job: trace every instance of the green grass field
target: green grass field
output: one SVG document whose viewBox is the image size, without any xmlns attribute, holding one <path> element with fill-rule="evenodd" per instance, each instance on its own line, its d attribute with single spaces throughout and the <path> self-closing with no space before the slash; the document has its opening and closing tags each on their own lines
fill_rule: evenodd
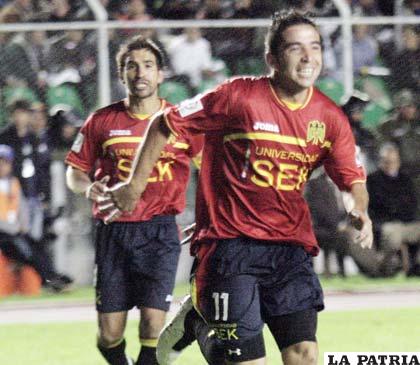
<svg viewBox="0 0 420 365">
<path fill-rule="evenodd" d="M 345 311 L 341 312 L 322 312 L 319 317 L 318 339 L 320 348 L 319 364 L 323 364 L 323 352 L 348 351 L 399 351 L 420 352 L 420 302 L 417 308 Z M 0 365 L 106 365 L 95 348 L 96 322 L 86 322 L 35 324 L 0 324 Z M 325 290 L 343 290 L 347 291 L 396 289 L 407 288 L 420 288 L 420 279 L 406 279 L 401 276 L 384 280 L 370 280 L 363 277 L 354 277 L 347 280 L 337 279 L 322 280 Z M 29 301 L 58 301 L 93 302 L 93 291 L 90 287 L 61 295 L 45 294 Z M 200 365 L 205 363 L 197 347 L 193 345 L 184 352 L 176 364 Z M 138 349 L 136 321 L 130 321 L 127 329 L 128 351 L 131 356 L 136 357 Z M 280 355 L 270 334 L 266 329 L 265 336 L 267 350 L 268 364 L 281 364 Z M 175 295 L 181 297 L 188 289 L 187 284 L 176 287 Z M 9 306 L 23 300 L 17 296 L 1 301 Z"/>
<path fill-rule="evenodd" d="M 420 278 L 416 277 L 407 278 L 401 274 L 391 278 L 372 279 L 361 275 L 356 275 L 343 279 L 337 276 L 329 278 L 320 277 L 321 283 L 324 290 L 334 290 L 351 292 L 356 291 L 386 290 L 401 289 L 420 289 Z M 93 302 L 94 292 L 92 287 L 78 288 L 72 291 L 60 294 L 56 294 L 45 292 L 41 295 L 37 297 L 33 297 L 25 298 L 19 295 L 15 295 L 5 298 L 0 299 L 0 311 L 2 303 L 10 304 L 14 302 L 36 302 L 40 301 L 57 302 Z M 183 297 L 189 290 L 189 285 L 186 283 L 176 285 L 174 292 L 174 297 Z"/>
<path fill-rule="evenodd" d="M 318 364 L 322 364 L 323 352 L 340 351 L 401 351 L 420 352 L 420 328 L 419 324 L 420 312 L 420 307 L 415 309 L 375 310 L 370 310 L 322 313 L 319 319 L 318 337 L 320 349 L 320 360 Z M 0 331 L 0 365 L 105 365 L 95 348 L 95 340 L 96 326 L 94 322 L 78 322 L 72 323 L 2 325 Z M 177 364 L 199 365 L 205 364 L 197 347 L 193 345 L 185 351 L 178 360 Z M 281 364 L 279 353 L 269 332 L 265 330 L 265 337 L 267 349 L 268 364 Z M 134 358 L 138 350 L 136 336 L 137 329 L 135 321 L 130 321 L 128 327 L 127 336 L 128 344 L 128 351 Z"/>
</svg>

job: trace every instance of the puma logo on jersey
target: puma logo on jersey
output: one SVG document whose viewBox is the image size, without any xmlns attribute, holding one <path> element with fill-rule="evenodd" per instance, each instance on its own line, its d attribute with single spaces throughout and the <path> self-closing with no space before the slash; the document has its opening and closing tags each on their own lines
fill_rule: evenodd
<svg viewBox="0 0 420 365">
<path fill-rule="evenodd" d="M 128 136 L 132 135 L 132 131 L 130 130 L 110 130 L 109 135 L 110 137 L 115 136 Z"/>
<path fill-rule="evenodd" d="M 253 128 L 256 131 L 260 130 L 265 131 L 279 133 L 280 131 L 278 125 L 271 123 L 264 122 L 260 121 L 258 121 L 254 123 Z"/>
</svg>

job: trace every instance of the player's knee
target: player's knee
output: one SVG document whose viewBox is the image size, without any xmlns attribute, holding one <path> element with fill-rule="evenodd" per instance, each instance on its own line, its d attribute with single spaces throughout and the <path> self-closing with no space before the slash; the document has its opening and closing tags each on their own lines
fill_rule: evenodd
<svg viewBox="0 0 420 365">
<path fill-rule="evenodd" d="M 284 365 L 316 365 L 318 357 L 318 347 L 316 342 L 308 341 L 298 343 L 294 344 L 282 350 L 282 356 Z"/>
<path fill-rule="evenodd" d="M 98 345 L 103 346 L 101 347 L 109 348 L 114 346 L 119 343 L 123 339 L 124 331 L 119 328 L 113 327 L 110 327 L 106 328 L 102 328 L 99 330 L 98 339 Z"/>
<path fill-rule="evenodd" d="M 165 323 L 165 321 L 164 317 L 156 317 L 150 316 L 145 318 L 141 318 L 140 325 L 140 334 L 142 338 L 158 338 L 159 335 Z"/>
</svg>

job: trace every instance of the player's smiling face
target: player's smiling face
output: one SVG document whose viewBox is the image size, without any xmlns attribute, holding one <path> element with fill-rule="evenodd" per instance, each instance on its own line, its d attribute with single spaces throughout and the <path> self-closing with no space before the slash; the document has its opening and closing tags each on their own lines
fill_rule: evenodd
<svg viewBox="0 0 420 365">
<path fill-rule="evenodd" d="M 153 95 L 157 95 L 158 86 L 163 80 L 163 72 L 159 69 L 155 55 L 149 49 L 142 49 L 130 51 L 126 58 L 123 76 L 124 82 L 127 88 L 129 94 L 136 96 L 142 99 L 147 98 Z"/>
<path fill-rule="evenodd" d="M 288 86 L 293 91 L 299 92 L 312 86 L 320 74 L 322 66 L 322 51 L 320 35 L 314 27 L 308 24 L 300 24 L 291 26 L 284 30 L 283 35 L 283 43 L 280 47 L 277 57 L 272 57 L 271 64 L 275 70 L 279 77 L 279 83 Z"/>
</svg>

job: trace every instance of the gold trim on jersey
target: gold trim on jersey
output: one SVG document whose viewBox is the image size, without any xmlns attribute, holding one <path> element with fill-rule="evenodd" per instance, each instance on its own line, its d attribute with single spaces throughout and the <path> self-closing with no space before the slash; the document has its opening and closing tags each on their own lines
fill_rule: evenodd
<svg viewBox="0 0 420 365">
<path fill-rule="evenodd" d="M 270 80 L 268 80 L 270 88 L 276 100 L 279 104 L 288 108 L 289 110 L 294 111 L 302 109 L 306 107 L 310 101 L 312 97 L 313 93 L 313 89 L 312 85 L 309 89 L 309 92 L 305 102 L 300 105 L 299 104 L 283 100 L 277 94 Z M 293 107 L 298 106 L 297 109 Z"/>
<path fill-rule="evenodd" d="M 188 149 L 189 148 L 189 144 L 181 142 L 175 142 L 173 145 L 174 148 L 184 149 Z"/>
<path fill-rule="evenodd" d="M 277 142 L 282 143 L 304 147 L 308 146 L 307 145 L 304 139 L 293 136 L 279 135 L 279 134 L 263 132 L 249 132 L 247 133 L 235 133 L 224 136 L 223 142 L 228 142 L 234 140 L 242 139 L 259 140 L 264 140 Z"/>
<path fill-rule="evenodd" d="M 114 144 L 123 143 L 139 143 L 142 141 L 143 137 L 133 136 L 129 137 L 120 137 L 112 138 L 104 142 L 102 145 L 103 150 L 104 150 L 109 146 Z M 190 147 L 189 144 L 182 142 L 173 141 L 169 140 L 167 144 L 172 144 L 174 148 L 183 149 L 187 150 Z"/>
<path fill-rule="evenodd" d="M 143 121 L 147 120 L 155 114 L 164 110 L 166 106 L 166 101 L 163 99 L 161 99 L 161 104 L 159 109 L 156 113 L 150 114 L 137 113 L 133 113 L 128 109 L 127 105 L 125 105 L 127 114 L 132 118 L 142 121 Z"/>
<path fill-rule="evenodd" d="M 102 144 L 102 148 L 105 149 L 109 146 L 114 144 L 121 143 L 140 143 L 142 139 L 142 137 L 135 136 L 131 136 L 129 137 L 118 137 L 109 139 Z"/>
</svg>

